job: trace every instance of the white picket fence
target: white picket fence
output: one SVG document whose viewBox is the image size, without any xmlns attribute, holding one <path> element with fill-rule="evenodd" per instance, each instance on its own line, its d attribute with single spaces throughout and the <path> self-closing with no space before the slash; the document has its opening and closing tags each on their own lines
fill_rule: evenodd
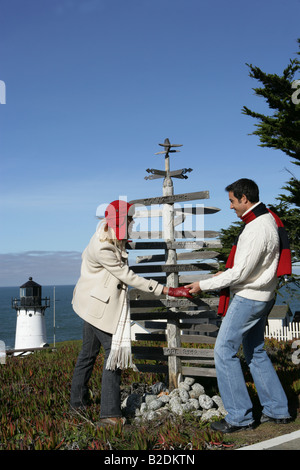
<svg viewBox="0 0 300 470">
<path fill-rule="evenodd" d="M 300 323 L 298 322 L 292 322 L 287 326 L 283 326 L 279 328 L 278 327 L 277 325 L 271 326 L 273 325 L 266 326 L 265 333 L 265 337 L 278 339 L 276 340 L 281 341 L 287 341 L 291 340 L 295 338 L 300 338 Z"/>
</svg>

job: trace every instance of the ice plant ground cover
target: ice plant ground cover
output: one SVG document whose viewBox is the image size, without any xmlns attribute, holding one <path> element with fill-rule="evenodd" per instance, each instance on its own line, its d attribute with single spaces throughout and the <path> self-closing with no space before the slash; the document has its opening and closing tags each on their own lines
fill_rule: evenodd
<svg viewBox="0 0 300 470">
<path fill-rule="evenodd" d="M 168 418 L 139 424 L 129 420 L 124 427 L 101 429 L 94 424 L 99 420 L 101 385 L 102 353 L 97 359 L 90 383 L 91 404 L 84 412 L 72 414 L 69 408 L 69 397 L 71 380 L 81 341 L 60 343 L 55 351 L 49 349 L 23 357 L 8 357 L 5 364 L 1 365 L 0 388 L 0 450 L 69 450 L 73 449 L 88 450 L 187 450 L 230 449 L 242 444 L 240 432 L 238 442 L 234 436 L 227 437 L 210 431 L 209 424 L 201 421 L 188 413 L 181 416 L 169 416 Z M 292 405 L 295 420 L 286 431 L 299 429 L 300 366 L 292 362 L 292 342 L 278 342 L 274 340 L 267 340 L 267 348 Z M 164 376 L 157 374 L 142 374 L 127 370 L 122 373 L 122 391 L 130 390 L 132 385 L 138 383 L 151 385 L 166 380 Z M 248 390 L 259 413 L 259 405 L 252 379 L 243 361 L 242 351 L 241 358 L 245 372 Z M 217 393 L 216 379 L 196 378 L 213 394 Z M 267 430 L 269 438 L 276 429 L 263 425 L 258 427 L 258 433 Z M 245 435 L 244 442 L 252 442 L 248 431 Z"/>
</svg>

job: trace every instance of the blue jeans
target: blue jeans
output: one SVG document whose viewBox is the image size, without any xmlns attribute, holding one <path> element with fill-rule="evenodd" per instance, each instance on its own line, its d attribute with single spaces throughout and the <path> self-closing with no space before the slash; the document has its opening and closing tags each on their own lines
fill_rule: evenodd
<svg viewBox="0 0 300 470">
<path fill-rule="evenodd" d="M 83 339 L 82 348 L 79 354 L 76 365 L 74 370 L 71 388 L 71 394 L 70 405 L 74 408 L 85 406 L 88 404 L 88 383 L 92 373 L 95 362 L 100 350 L 102 344 L 105 354 L 102 374 L 101 393 L 100 418 L 115 417 L 122 417 L 120 406 L 120 385 L 121 371 L 118 369 L 114 371 L 104 369 L 111 349 L 112 335 L 96 328 L 87 322 L 84 322 L 83 329 Z"/>
<path fill-rule="evenodd" d="M 228 413 L 224 419 L 230 424 L 237 426 L 245 426 L 253 423 L 252 404 L 247 389 L 239 359 L 237 355 L 240 345 L 242 344 L 246 361 L 250 369 L 264 414 L 272 418 L 289 418 L 287 399 L 276 372 L 264 348 L 264 333 L 267 317 L 274 304 L 274 300 L 264 302 L 251 300 L 235 295 L 231 302 L 226 315 L 223 320 L 218 334 L 214 349 L 217 378 L 219 390 L 225 408 Z"/>
</svg>

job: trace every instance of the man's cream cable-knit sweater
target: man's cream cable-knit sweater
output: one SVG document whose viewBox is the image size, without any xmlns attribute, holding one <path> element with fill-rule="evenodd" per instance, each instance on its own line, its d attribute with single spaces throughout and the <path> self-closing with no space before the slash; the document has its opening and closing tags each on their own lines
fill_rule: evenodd
<svg viewBox="0 0 300 470">
<path fill-rule="evenodd" d="M 230 287 L 231 293 L 236 294 L 244 298 L 261 301 L 267 301 L 273 298 L 278 281 L 277 274 L 277 268 L 279 257 L 279 242 L 278 229 L 275 220 L 271 214 L 264 214 L 247 224 L 244 229 L 239 238 L 235 255 L 233 268 L 228 269 L 221 274 L 199 282 L 200 287 L 202 291 L 223 289 L 221 288 Z"/>
</svg>

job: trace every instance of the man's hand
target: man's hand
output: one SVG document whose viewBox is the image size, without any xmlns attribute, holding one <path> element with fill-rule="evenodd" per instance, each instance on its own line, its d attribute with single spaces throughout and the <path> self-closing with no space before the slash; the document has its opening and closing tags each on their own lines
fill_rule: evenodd
<svg viewBox="0 0 300 470">
<path fill-rule="evenodd" d="M 168 295 L 170 296 L 179 297 L 183 297 L 192 298 L 192 296 L 190 294 L 188 289 L 184 287 L 172 288 L 171 286 L 168 291 Z"/>
<path fill-rule="evenodd" d="M 200 287 L 199 282 L 194 282 L 194 283 L 184 286 L 187 290 L 188 289 L 190 294 L 195 294 L 201 292 L 201 288 Z"/>
</svg>

